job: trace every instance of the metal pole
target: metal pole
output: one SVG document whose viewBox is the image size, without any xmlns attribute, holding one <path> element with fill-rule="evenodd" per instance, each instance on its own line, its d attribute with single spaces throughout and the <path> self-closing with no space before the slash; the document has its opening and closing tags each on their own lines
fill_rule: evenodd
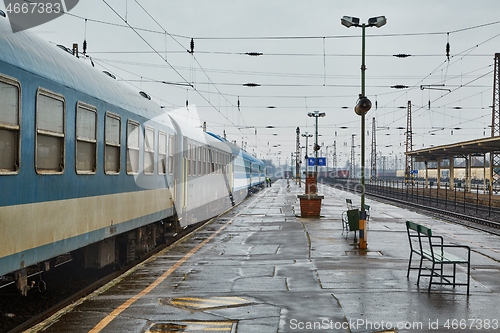
<svg viewBox="0 0 500 333">
<path fill-rule="evenodd" d="M 365 228 L 366 224 L 365 197 L 365 112 L 361 116 L 361 192 L 361 201 L 360 224 L 360 230 L 359 249 L 367 249 L 367 237 Z M 365 97 L 365 72 L 366 68 L 365 63 L 365 28 L 366 26 L 363 22 L 362 26 L 362 53 L 361 76 L 361 93 L 362 97 Z"/>
<path fill-rule="evenodd" d="M 296 172 L 295 178 L 299 185 L 300 188 L 301 186 L 300 165 L 301 158 L 300 153 L 300 129 L 298 126 L 296 129 L 296 167 L 295 174 Z"/>
<path fill-rule="evenodd" d="M 318 162 L 317 164 L 318 158 L 318 149 L 317 151 L 318 143 L 318 114 L 316 114 L 315 117 L 316 121 L 315 128 L 315 148 L 314 146 L 315 154 L 315 172 L 316 182 L 318 177 L 317 171 L 318 173 Z"/>
<path fill-rule="evenodd" d="M 309 157 L 308 154 L 308 136 L 309 138 L 307 131 L 306 133 L 306 137 L 305 135 L 306 139 L 306 172 L 308 169 L 308 163 L 307 158 Z"/>
</svg>

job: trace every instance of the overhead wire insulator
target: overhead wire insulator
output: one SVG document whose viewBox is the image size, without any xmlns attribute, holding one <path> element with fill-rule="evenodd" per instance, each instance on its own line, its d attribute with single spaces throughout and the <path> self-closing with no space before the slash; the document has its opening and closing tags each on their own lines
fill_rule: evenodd
<svg viewBox="0 0 500 333">
<path fill-rule="evenodd" d="M 409 87 L 405 85 L 394 85 L 392 86 L 391 87 L 391 88 L 398 89 L 405 89 Z"/>
<path fill-rule="evenodd" d="M 83 53 L 84 57 L 86 55 L 87 45 L 86 37 L 87 27 L 87 19 L 85 19 L 85 25 L 84 34 L 83 49 Z"/>
<path fill-rule="evenodd" d="M 190 45 L 190 50 L 187 51 L 188 53 L 193 54 L 194 52 L 194 40 L 195 39 L 191 38 Z"/>
<path fill-rule="evenodd" d="M 254 56 L 260 56 L 264 54 L 260 52 L 248 52 L 244 54 L 247 54 L 245 55 Z"/>
<path fill-rule="evenodd" d="M 400 54 L 402 53 L 393 55 L 394 57 L 403 58 L 409 57 L 412 55 L 408 54 Z"/>
<path fill-rule="evenodd" d="M 446 55 L 448 62 L 450 59 L 450 48 L 449 37 L 449 33 L 447 33 L 447 36 L 448 40 L 446 46 Z"/>
<path fill-rule="evenodd" d="M 247 83 L 243 84 L 243 86 L 250 87 L 256 87 L 260 86 L 260 84 L 254 83 Z"/>
</svg>

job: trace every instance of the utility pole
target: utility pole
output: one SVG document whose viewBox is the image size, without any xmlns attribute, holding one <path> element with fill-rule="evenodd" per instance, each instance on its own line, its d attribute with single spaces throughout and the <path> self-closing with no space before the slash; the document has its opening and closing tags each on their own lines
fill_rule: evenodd
<svg viewBox="0 0 500 333">
<path fill-rule="evenodd" d="M 350 174 L 349 178 L 354 178 L 355 170 L 355 142 L 354 140 L 355 134 L 352 134 L 351 154 L 350 161 Z"/>
<path fill-rule="evenodd" d="M 408 101 L 407 112 L 407 118 L 406 141 L 406 154 L 405 175 L 405 179 L 407 184 L 411 177 L 412 181 L 413 176 L 411 174 L 412 169 L 413 171 L 413 166 L 412 159 L 408 154 L 412 149 L 413 145 L 412 144 L 412 129 L 411 106 L 411 101 Z"/>
<path fill-rule="evenodd" d="M 491 136 L 494 137 L 500 135 L 500 53 L 495 53 L 494 64 L 494 74 L 493 97 L 492 113 Z M 494 185 L 500 185 L 500 151 L 491 151 L 490 154 L 490 194 L 494 193 L 493 192 L 498 186 Z"/>
<path fill-rule="evenodd" d="M 375 117 L 373 117 L 372 120 L 372 136 L 371 157 L 371 170 L 370 179 L 371 181 L 375 181 L 377 177 L 377 173 L 376 152 L 376 124 Z"/>
<path fill-rule="evenodd" d="M 298 126 L 296 129 L 296 174 L 295 178 L 299 185 L 299 187 L 301 187 L 301 183 L 300 166 L 301 161 L 300 150 L 300 129 Z"/>
<path fill-rule="evenodd" d="M 334 141 L 333 144 L 333 156 L 332 167 L 335 174 L 336 176 L 337 174 L 337 154 L 336 145 L 336 141 Z"/>
</svg>

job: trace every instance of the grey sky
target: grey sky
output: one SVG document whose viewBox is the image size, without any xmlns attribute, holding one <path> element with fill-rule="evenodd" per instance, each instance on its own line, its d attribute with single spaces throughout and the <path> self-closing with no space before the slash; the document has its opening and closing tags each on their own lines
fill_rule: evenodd
<svg viewBox="0 0 500 333">
<path fill-rule="evenodd" d="M 401 1 L 283 1 L 187 0 L 179 1 L 127 0 L 83 0 L 67 15 L 30 30 L 51 42 L 69 46 L 79 42 L 80 52 L 85 34 L 88 44 L 88 52 L 98 69 L 111 71 L 120 79 L 149 94 L 167 110 L 183 107 L 187 100 L 196 106 L 202 121 L 207 121 L 208 130 L 220 134 L 225 130 L 228 139 L 246 143 L 247 150 L 262 158 L 280 159 L 282 164 L 290 160 L 290 153 L 295 150 L 295 130 L 298 125 L 302 132 L 314 133 L 314 120 L 307 117 L 307 112 L 318 110 L 327 114 L 320 122 L 320 142 L 331 147 L 336 140 L 339 166 L 343 166 L 350 155 L 352 133 L 356 135 L 356 153 L 359 154 L 359 138 L 360 118 L 352 111 L 360 92 L 361 28 L 346 28 L 339 23 L 343 15 L 359 17 L 365 23 L 370 16 L 386 15 L 388 24 L 381 28 L 366 28 L 366 93 L 375 106 L 367 115 L 366 157 L 370 157 L 372 117 L 377 121 L 377 151 L 393 160 L 404 152 L 404 130 L 397 129 L 406 125 L 406 106 L 411 99 L 413 112 L 413 144 L 418 148 L 490 136 L 494 52 L 500 52 L 500 4 L 497 0 Z M 444 84 L 452 93 L 442 90 L 421 90 L 419 85 Z M 126 25 L 117 15 L 123 16 L 132 27 L 152 30 L 147 31 L 101 23 L 97 21 Z M 194 57 L 188 53 L 190 38 L 195 40 Z M 406 52 L 413 57 L 401 59 L 391 55 Z M 392 85 L 407 85 L 409 89 L 400 90 L 392 89 Z M 247 56 L 245 52 L 262 52 L 260 57 Z M 244 87 L 243 83 L 259 83 L 261 87 Z M 446 56 L 446 44 L 450 42 L 450 60 Z M 162 84 L 157 80 L 184 85 Z M 196 91 L 184 84 L 194 83 Z M 240 111 L 236 108 L 239 95 Z"/>
</svg>

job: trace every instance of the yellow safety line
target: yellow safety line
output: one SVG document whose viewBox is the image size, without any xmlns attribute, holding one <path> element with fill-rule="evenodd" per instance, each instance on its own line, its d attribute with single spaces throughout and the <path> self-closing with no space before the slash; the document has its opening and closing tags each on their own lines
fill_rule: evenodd
<svg viewBox="0 0 500 333">
<path fill-rule="evenodd" d="M 93 333 L 98 333 L 103 329 L 112 321 L 119 315 L 128 308 L 136 301 L 149 293 L 162 282 L 186 261 L 194 254 L 221 232 L 239 216 L 244 212 L 242 211 L 237 214 L 201 243 L 199 244 L 188 253 L 171 267 L 161 276 L 151 284 L 142 291 L 136 295 L 132 297 L 120 305 L 114 310 L 104 318 L 93 328 L 88 332 Z M 254 200 L 254 201 L 258 199 L 269 191 L 265 191 L 261 195 Z"/>
</svg>

